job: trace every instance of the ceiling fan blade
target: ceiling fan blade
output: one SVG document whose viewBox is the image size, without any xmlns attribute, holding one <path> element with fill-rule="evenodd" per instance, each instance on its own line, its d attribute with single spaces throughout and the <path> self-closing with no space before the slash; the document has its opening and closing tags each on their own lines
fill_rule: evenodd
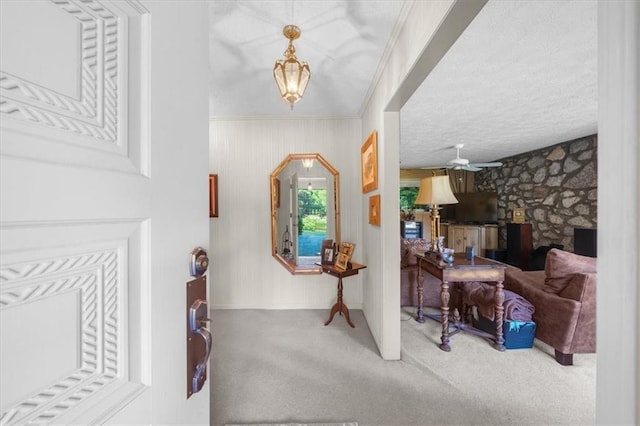
<svg viewBox="0 0 640 426">
<path fill-rule="evenodd" d="M 484 168 L 489 167 L 500 167 L 504 164 L 501 162 L 491 162 L 487 163 L 475 163 L 469 164 L 469 166 L 476 167 Z"/>
<path fill-rule="evenodd" d="M 453 166 L 447 165 L 445 166 L 436 166 L 420 167 L 420 169 L 427 170 L 434 170 L 449 169 L 453 168 Z"/>
<path fill-rule="evenodd" d="M 474 172 L 482 170 L 481 168 L 475 166 L 478 166 L 475 164 L 470 164 L 462 167 L 461 168 L 462 170 Z"/>
</svg>

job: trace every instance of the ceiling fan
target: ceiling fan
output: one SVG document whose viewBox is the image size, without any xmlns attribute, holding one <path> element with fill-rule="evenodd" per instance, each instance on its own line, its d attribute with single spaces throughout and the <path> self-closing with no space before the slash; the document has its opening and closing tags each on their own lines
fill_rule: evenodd
<svg viewBox="0 0 640 426">
<path fill-rule="evenodd" d="M 483 168 L 496 167 L 500 167 L 504 164 L 500 162 L 478 163 L 472 163 L 467 159 L 460 157 L 460 149 L 462 149 L 465 144 L 457 144 L 453 147 L 456 149 L 456 158 L 450 161 L 448 165 L 443 166 L 431 167 L 427 167 L 424 169 L 443 169 L 464 170 L 473 172 L 482 170 Z"/>
</svg>

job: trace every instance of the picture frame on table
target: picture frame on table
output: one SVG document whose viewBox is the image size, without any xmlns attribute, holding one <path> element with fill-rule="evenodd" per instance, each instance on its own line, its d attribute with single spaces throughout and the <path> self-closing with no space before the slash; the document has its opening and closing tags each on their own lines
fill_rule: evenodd
<svg viewBox="0 0 640 426">
<path fill-rule="evenodd" d="M 335 267 L 338 270 L 343 271 L 347 270 L 347 268 L 349 261 L 349 257 L 344 253 L 338 252 L 336 256 Z"/>
<path fill-rule="evenodd" d="M 344 253 L 348 256 L 348 260 L 351 260 L 352 257 L 355 249 L 355 243 L 347 242 L 343 242 L 340 246 L 340 253 Z"/>
<path fill-rule="evenodd" d="M 361 169 L 362 191 L 364 193 L 370 192 L 378 187 L 377 151 L 377 135 L 376 131 L 373 131 L 361 147 Z"/>
<path fill-rule="evenodd" d="M 321 260 L 321 264 L 326 265 L 333 265 L 334 263 L 335 251 L 333 241 L 334 240 L 328 239 L 322 241 L 321 250 L 322 255 Z"/>
</svg>

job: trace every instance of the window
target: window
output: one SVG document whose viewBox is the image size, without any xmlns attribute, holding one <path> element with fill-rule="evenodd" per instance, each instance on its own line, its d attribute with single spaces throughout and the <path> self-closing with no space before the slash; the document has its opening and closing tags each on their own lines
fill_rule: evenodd
<svg viewBox="0 0 640 426">
<path fill-rule="evenodd" d="M 415 209 L 416 207 L 414 203 L 417 197 L 419 189 L 418 187 L 400 187 L 400 209 L 403 210 Z"/>
</svg>

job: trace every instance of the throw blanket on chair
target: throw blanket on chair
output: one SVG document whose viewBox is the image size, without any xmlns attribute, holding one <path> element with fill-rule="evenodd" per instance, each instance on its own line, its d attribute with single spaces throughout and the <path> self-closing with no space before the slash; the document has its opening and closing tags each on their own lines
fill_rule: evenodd
<svg viewBox="0 0 640 426">
<path fill-rule="evenodd" d="M 473 305 L 477 306 L 479 313 L 486 318 L 494 321 L 495 301 L 495 286 L 482 282 L 468 282 L 463 284 L 463 303 L 469 306 Z M 504 290 L 505 299 L 503 304 L 504 310 L 504 319 L 525 322 L 532 321 L 532 317 L 535 310 L 534 306 L 528 301 L 521 296 L 509 290 Z"/>
</svg>

